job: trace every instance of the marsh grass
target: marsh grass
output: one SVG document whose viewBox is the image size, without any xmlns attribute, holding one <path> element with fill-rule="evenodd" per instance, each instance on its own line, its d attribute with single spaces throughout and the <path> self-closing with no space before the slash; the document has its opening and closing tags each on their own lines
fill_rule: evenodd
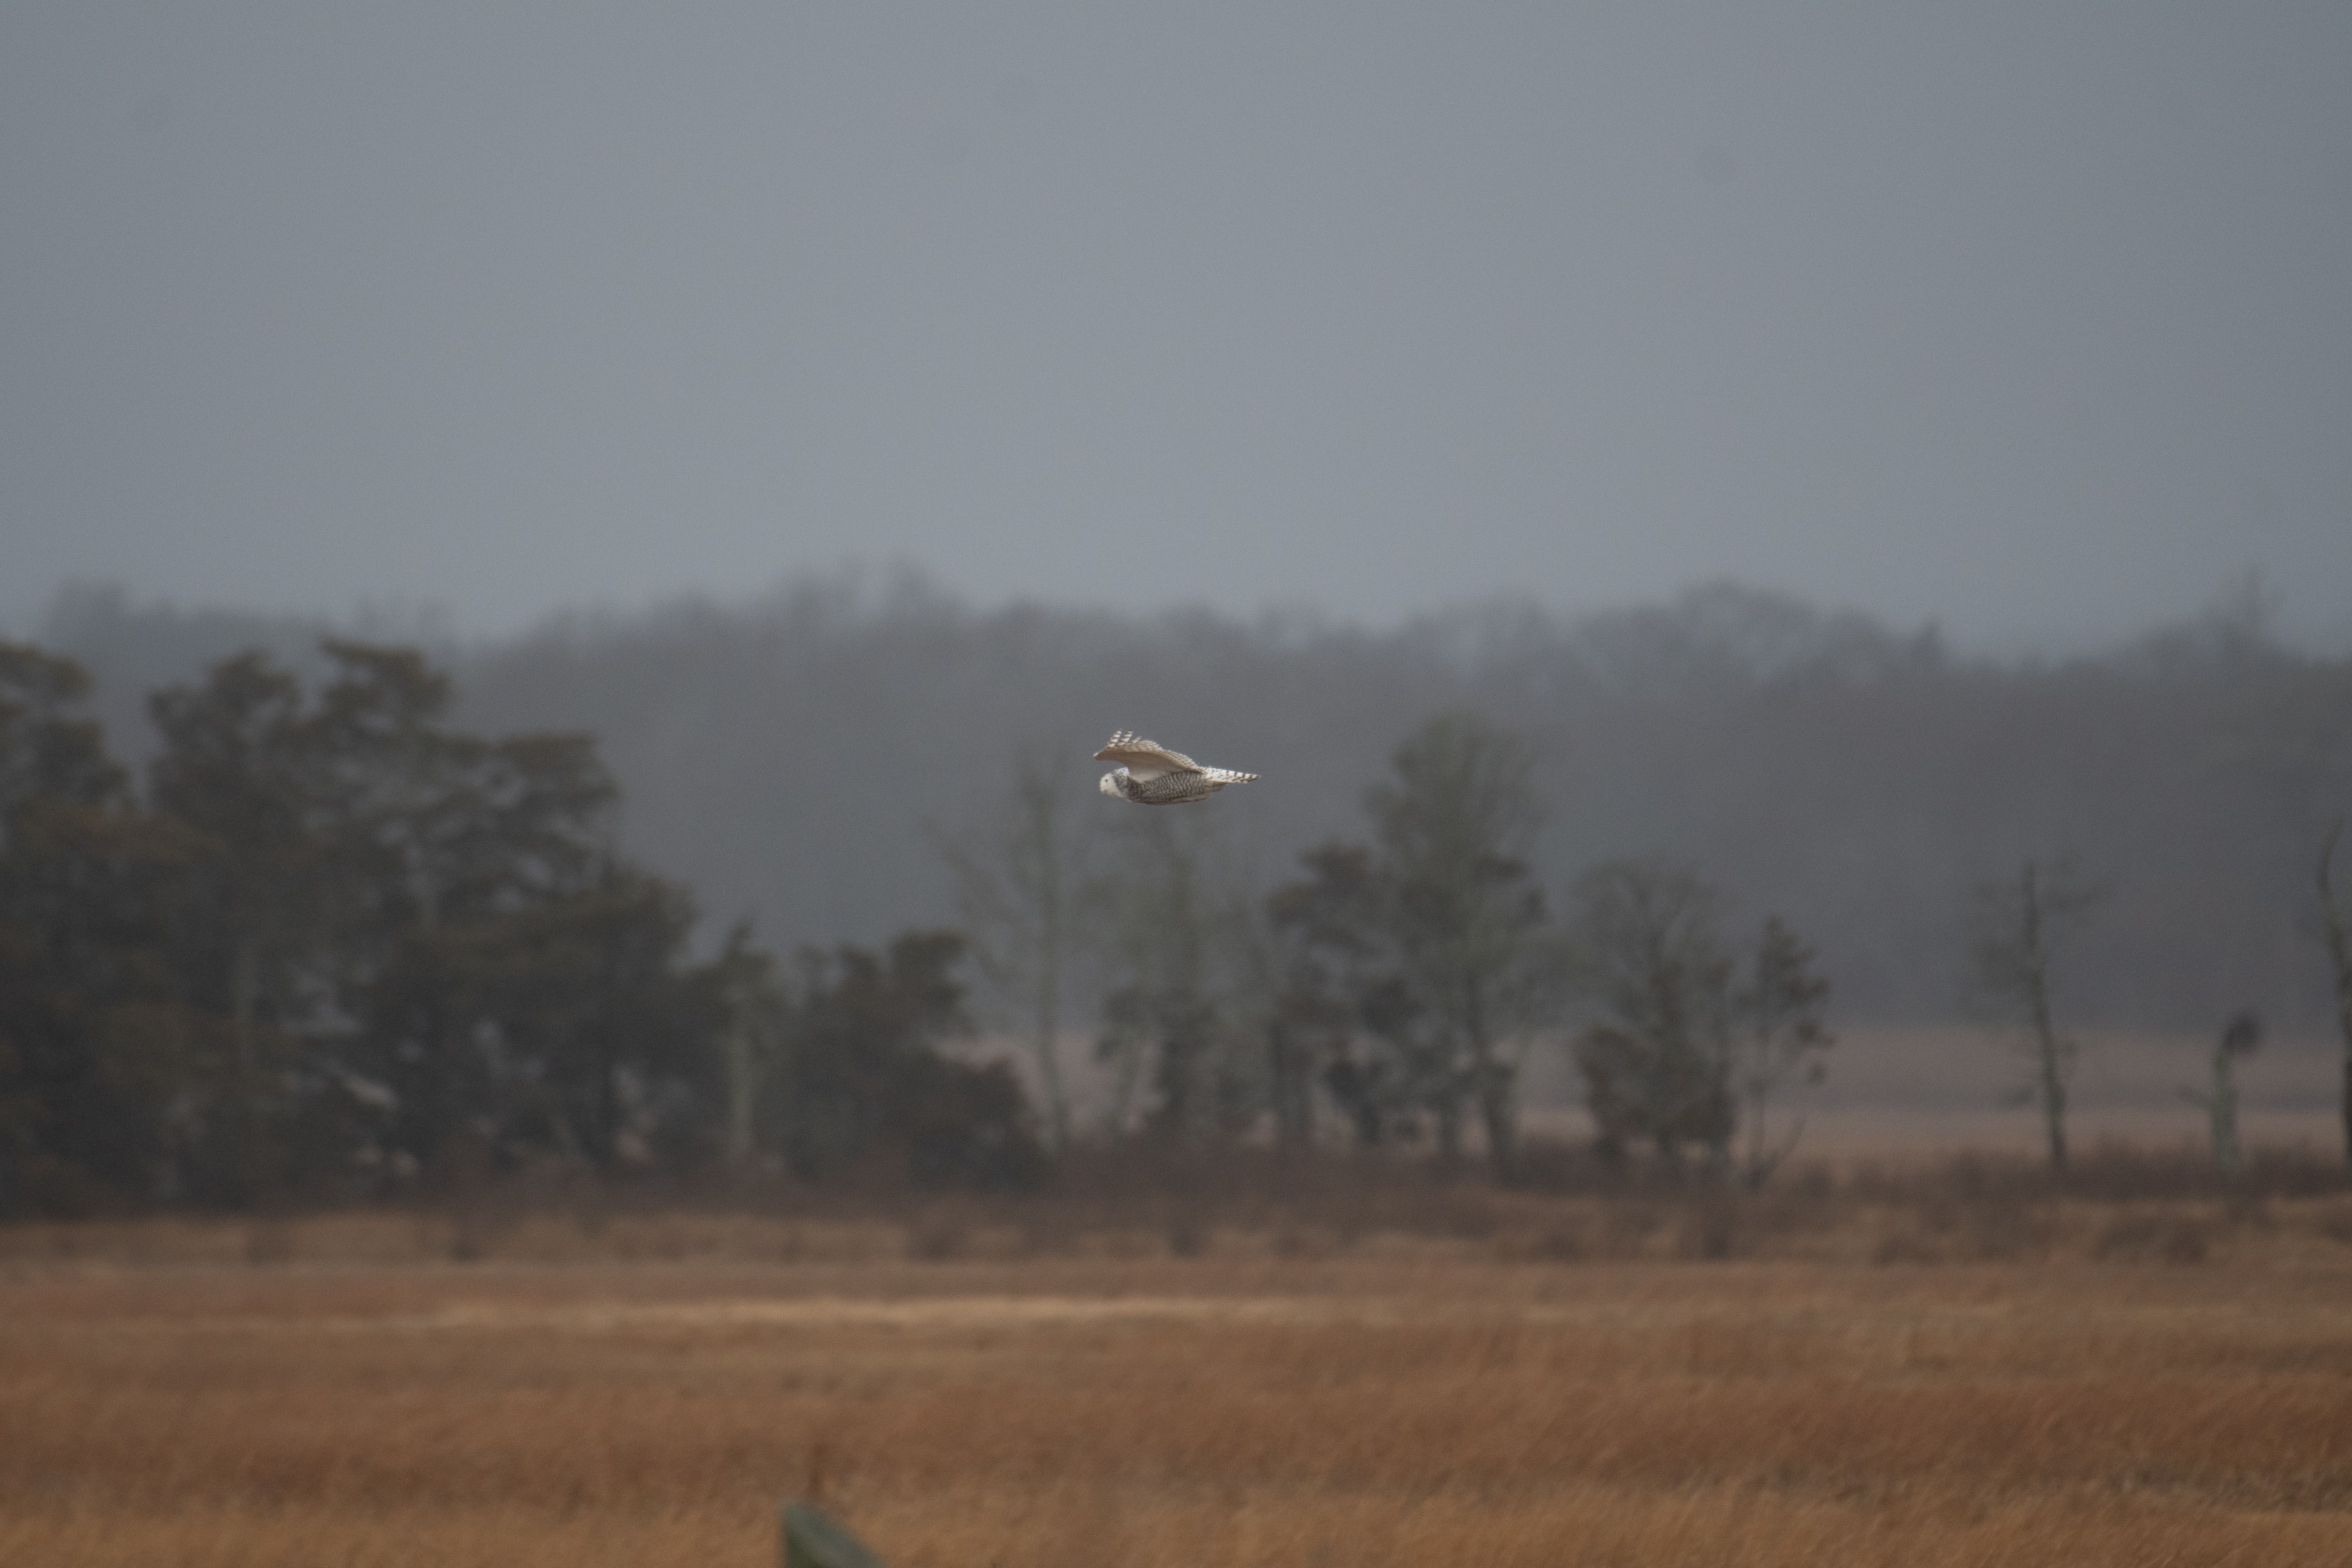
<svg viewBox="0 0 2352 1568">
<path fill-rule="evenodd" d="M 15 1227 L 0 1237 L 0 1563 L 91 1564 L 758 1564 L 772 1562 L 774 1500 L 813 1486 L 899 1568 L 977 1564 L 1911 1564 L 2343 1563 L 2352 1547 L 2352 1196 L 2305 1167 L 2228 1190 L 2153 1160 L 2125 1183 L 2122 1160 L 2060 1184 L 2005 1163 L 1800 1173 L 1760 1195 L 1639 1182 L 1505 1194 L 1402 1172 L 1389 1205 L 1309 1171 L 1268 1183 L 1192 1174 L 1181 1186 L 992 1201 L 843 1198 L 715 1206 L 505 1207 L 462 1262 L 448 1216 L 424 1212 Z"/>
<path fill-rule="evenodd" d="M 606 1187 L 530 1176 L 414 1205 L 306 1215 L 284 1212 L 226 1219 L 142 1217 L 0 1227 L 0 1268 L 13 1261 L 296 1264 L 687 1262 L 832 1263 L 901 1258 L 931 1262 L 1240 1254 L 1304 1259 L 1444 1245 L 1463 1256 L 1522 1261 L 1755 1260 L 1901 1263 L 2098 1260 L 2189 1265 L 2263 1249 L 2352 1247 L 2352 1188 L 2340 1160 L 2301 1150 L 2256 1150 L 2240 1178 L 2223 1179 L 2196 1150 L 2097 1146 L 2057 1177 L 2032 1159 L 1973 1153 L 1906 1163 L 1871 1161 L 1800 1165 L 1753 1194 L 1688 1173 L 1604 1168 L 1573 1147 L 1532 1151 L 1528 1183 L 1511 1191 L 1416 1161 L 1328 1158 L 1286 1163 L 1249 1149 L 1209 1158 L 1081 1158 L 1036 1192 L 933 1194 L 887 1185 L 711 1189 Z"/>
</svg>

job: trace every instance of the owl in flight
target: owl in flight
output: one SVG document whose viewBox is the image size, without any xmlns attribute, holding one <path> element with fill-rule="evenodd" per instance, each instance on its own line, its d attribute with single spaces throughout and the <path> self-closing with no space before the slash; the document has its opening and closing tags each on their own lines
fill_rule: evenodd
<svg viewBox="0 0 2352 1568">
<path fill-rule="evenodd" d="M 1114 733 L 1105 748 L 1094 754 L 1096 759 L 1120 764 L 1102 776 L 1098 788 L 1106 795 L 1145 805 L 1181 804 L 1204 800 L 1230 784 L 1254 781 L 1259 775 L 1202 765 L 1126 730 Z"/>
</svg>

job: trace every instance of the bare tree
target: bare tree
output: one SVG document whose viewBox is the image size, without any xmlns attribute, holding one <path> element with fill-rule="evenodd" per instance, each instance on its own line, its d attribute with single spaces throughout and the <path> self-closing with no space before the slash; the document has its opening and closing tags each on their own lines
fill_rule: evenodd
<svg viewBox="0 0 2352 1568">
<path fill-rule="evenodd" d="M 2028 858 L 2015 877 L 1985 884 L 1978 891 L 1972 945 L 1975 982 L 1980 996 L 2006 1019 L 2024 1031 L 2023 1047 L 2032 1074 L 2024 1097 L 2042 1111 L 2050 1164 L 2063 1170 L 2067 1159 L 2065 1123 L 2069 1081 L 2079 1047 L 2053 1022 L 2052 925 L 2084 911 L 2098 900 L 2099 893 L 2074 879 L 2063 865 L 2047 868 Z"/>
<path fill-rule="evenodd" d="M 1048 1135 L 1056 1152 L 1067 1145 L 1071 1135 L 1070 1112 L 1059 1058 L 1059 1038 L 1076 931 L 1076 916 L 1083 873 L 1084 850 L 1069 823 L 1066 794 L 1040 756 L 1030 753 L 1016 760 L 1004 824 L 993 837 L 976 832 L 959 838 L 937 832 L 934 836 L 954 878 L 957 902 L 981 976 L 992 994 L 1016 1014 L 1027 1039 L 1045 1103 Z M 987 847 L 975 853 L 973 838 Z"/>
<path fill-rule="evenodd" d="M 2340 817 L 2330 826 L 2324 839 L 2316 870 L 2317 889 L 2322 908 L 2324 934 L 2333 966 L 2337 1017 L 2344 1047 L 2342 1110 L 2347 1162 L 2352 1162 L 2352 932 L 2347 932 L 2347 918 L 2334 891 L 2331 879 L 2332 864 L 2344 825 Z"/>
<path fill-rule="evenodd" d="M 1835 1041 L 1822 1019 L 1832 986 L 1815 967 L 1815 953 L 1777 916 L 1768 917 L 1759 937 L 1747 978 L 1733 995 L 1737 1086 L 1744 1109 L 1746 1148 L 1740 1176 L 1748 1187 L 1759 1188 L 1795 1147 L 1804 1124 L 1801 1114 L 1777 1141 L 1768 1127 L 1770 1101 L 1780 1089 L 1792 1083 L 1818 1084 L 1826 1074 L 1821 1057 Z"/>
<path fill-rule="evenodd" d="M 2183 1098 L 2207 1110 L 2212 1159 L 2218 1171 L 2233 1175 L 2242 1165 L 2237 1122 L 2238 1100 L 2234 1081 L 2234 1068 L 2237 1058 L 2252 1054 L 2258 1047 L 2263 1032 L 2260 1017 L 2251 1010 L 2239 1012 L 2228 1023 L 2217 1043 L 2211 1059 L 2211 1081 L 2210 1090 L 2182 1089 Z"/>
</svg>

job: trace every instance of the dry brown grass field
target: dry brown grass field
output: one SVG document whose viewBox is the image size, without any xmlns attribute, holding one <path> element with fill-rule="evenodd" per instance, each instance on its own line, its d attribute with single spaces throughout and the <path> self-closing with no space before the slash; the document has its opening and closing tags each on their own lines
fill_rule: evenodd
<svg viewBox="0 0 2352 1568">
<path fill-rule="evenodd" d="M 772 1563 L 777 1500 L 813 1489 L 898 1567 L 1227 1564 L 2341 1564 L 2352 1561 L 2352 1198 L 2339 1192 L 2144 1201 L 2042 1194 L 1979 1173 L 1930 1183 L 1861 1182 L 1769 1201 L 1439 1196 L 1396 1229 L 1360 1215 L 1280 1217 L 1176 1208 L 1129 1228 L 1021 1207 L 942 1206 L 902 1221 L 713 1211 L 100 1223 L 0 1230 L 0 1563 L 82 1566 L 754 1564 Z"/>
</svg>

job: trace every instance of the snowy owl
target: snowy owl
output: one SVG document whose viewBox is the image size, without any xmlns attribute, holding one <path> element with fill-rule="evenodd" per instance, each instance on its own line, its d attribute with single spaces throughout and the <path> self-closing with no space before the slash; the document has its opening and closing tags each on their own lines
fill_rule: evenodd
<svg viewBox="0 0 2352 1568">
<path fill-rule="evenodd" d="M 1257 774 L 1204 766 L 1125 730 L 1114 733 L 1105 748 L 1094 754 L 1096 759 L 1124 764 L 1103 775 L 1099 786 L 1101 792 L 1139 805 L 1181 804 L 1203 800 L 1231 784 L 1254 781 Z"/>
</svg>

